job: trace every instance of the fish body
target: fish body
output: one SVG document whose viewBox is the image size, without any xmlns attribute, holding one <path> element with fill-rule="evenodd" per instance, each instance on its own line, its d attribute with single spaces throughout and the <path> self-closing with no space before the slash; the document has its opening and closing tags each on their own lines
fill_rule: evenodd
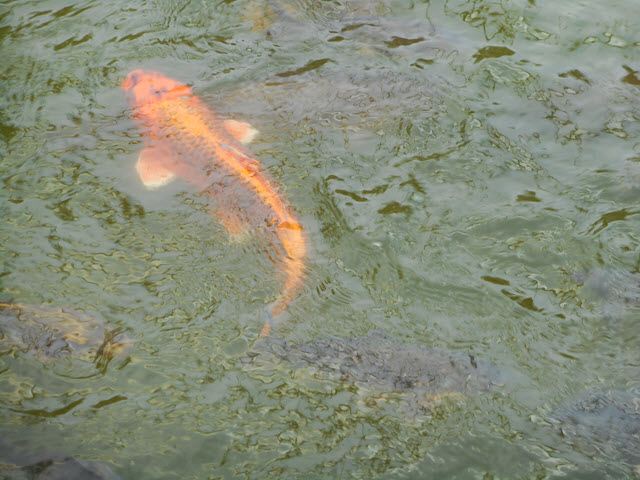
<svg viewBox="0 0 640 480">
<path fill-rule="evenodd" d="M 20 431 L 16 429 L 15 434 L 4 434 L 0 440 L 0 468 L 2 469 L 3 479 L 22 479 L 27 478 L 35 480 L 123 480 L 105 464 L 97 461 L 74 457 L 61 452 L 30 448 L 24 441 L 17 441 L 20 436 Z M 50 438 L 41 438 L 42 443 L 50 442 L 56 444 L 54 448 L 68 447 L 63 438 L 57 438 L 55 442 L 51 442 Z"/>
<path fill-rule="evenodd" d="M 101 321 L 70 309 L 41 307 L 14 303 L 0 303 L 0 352 L 16 348 L 29 352 L 41 361 L 46 362 L 68 357 L 75 357 L 95 361 L 99 366 L 114 358 L 126 359 L 132 353 L 134 341 Z"/>
<path fill-rule="evenodd" d="M 374 331 L 365 336 L 348 338 L 330 337 L 317 339 L 303 344 L 296 344 L 275 336 L 262 340 L 254 345 L 251 357 L 261 357 L 263 362 L 270 357 L 275 364 L 279 359 L 298 366 L 309 366 L 352 383 L 366 384 L 380 391 L 414 391 L 431 395 L 453 392 L 466 394 L 490 390 L 494 386 L 500 384 L 502 375 L 495 367 L 471 354 L 444 350 L 426 346 L 398 343 L 389 335 L 380 331 Z"/>
<path fill-rule="evenodd" d="M 145 135 L 146 146 L 140 156 L 137 166 L 138 172 L 144 184 L 151 187 L 160 186 L 178 176 L 213 200 L 214 207 L 212 211 L 232 236 L 246 232 L 259 230 L 264 232 L 273 253 L 272 258 L 284 274 L 283 286 L 277 299 L 268 307 L 268 313 L 272 318 L 281 314 L 295 297 L 303 284 L 307 244 L 303 228 L 274 180 L 267 175 L 245 145 L 257 133 L 247 124 L 231 120 L 224 120 L 207 108 L 193 93 L 190 87 L 154 71 L 137 69 L 128 74 L 122 86 L 135 118 Z M 267 322 L 264 333 L 270 328 Z"/>
<path fill-rule="evenodd" d="M 315 379 L 340 381 L 370 392 L 407 394 L 410 416 L 420 416 L 441 399 L 449 397 L 458 398 L 492 390 L 503 384 L 504 373 L 484 360 L 468 353 L 444 350 L 428 346 L 398 343 L 392 336 L 380 331 L 374 331 L 365 336 L 348 338 L 330 337 L 316 339 L 306 343 L 297 344 L 274 335 L 256 342 L 247 356 L 241 360 L 243 367 L 248 370 L 272 369 L 274 365 L 286 363 L 302 369 L 311 368 Z"/>
<path fill-rule="evenodd" d="M 555 410 L 547 419 L 562 437 L 562 442 L 590 456 L 599 457 L 606 463 L 610 463 L 618 471 L 613 478 L 637 478 L 636 476 L 626 477 L 631 469 L 639 473 L 640 463 L 640 387 L 621 390 L 604 390 L 596 389 L 583 393 L 579 397 Z"/>
</svg>

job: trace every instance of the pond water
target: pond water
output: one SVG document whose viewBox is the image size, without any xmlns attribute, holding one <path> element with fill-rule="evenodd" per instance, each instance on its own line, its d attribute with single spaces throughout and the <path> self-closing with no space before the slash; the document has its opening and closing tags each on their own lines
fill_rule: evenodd
<svg viewBox="0 0 640 480">
<path fill-rule="evenodd" d="M 553 415 L 594 391 L 639 396 L 640 376 L 640 207 L 640 42 L 634 0 L 550 2 L 530 0 L 418 2 L 385 0 L 89 1 L 5 1 L 0 8 L 0 103 L 0 246 L 0 301 L 73 309 L 103 320 L 136 341 L 131 358 L 100 367 L 82 357 L 43 362 L 24 348 L 3 348 L 0 357 L 0 435 L 27 450 L 52 450 L 105 463 L 123 478 L 185 479 L 214 478 L 632 478 L 640 473 L 636 461 L 605 438 L 563 435 Z M 244 360 L 265 323 L 264 309 L 281 287 L 272 262 L 248 241 L 230 242 L 224 228 L 210 215 L 207 200 L 181 181 L 153 191 L 143 188 L 133 167 L 143 144 L 120 86 L 127 73 L 136 68 L 154 69 L 191 86 L 200 99 L 223 116 L 251 123 L 260 133 L 249 148 L 279 183 L 305 228 L 310 245 L 305 286 L 277 324 L 275 333 L 298 345 L 327 337 L 360 337 L 381 330 L 396 342 L 472 355 L 502 371 L 500 388 L 443 400 L 419 418 L 403 414 L 408 398 L 277 361 L 251 369 Z"/>
</svg>

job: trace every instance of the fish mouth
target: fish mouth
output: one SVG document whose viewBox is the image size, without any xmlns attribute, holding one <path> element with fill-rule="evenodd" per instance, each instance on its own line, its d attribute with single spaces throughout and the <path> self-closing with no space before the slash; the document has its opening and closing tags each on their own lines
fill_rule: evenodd
<svg viewBox="0 0 640 480">
<path fill-rule="evenodd" d="M 137 85 L 141 78 L 142 77 L 148 74 L 148 72 L 142 69 L 137 69 L 130 72 L 122 83 L 121 88 L 126 91 L 132 88 Z"/>
<path fill-rule="evenodd" d="M 121 88 L 125 92 L 125 96 L 131 105 L 135 107 L 147 103 L 156 102 L 162 100 L 169 100 L 179 98 L 186 98 L 191 97 L 193 93 L 188 85 L 181 83 L 166 77 L 160 73 L 152 70 L 137 69 L 130 72 L 121 84 Z"/>
</svg>

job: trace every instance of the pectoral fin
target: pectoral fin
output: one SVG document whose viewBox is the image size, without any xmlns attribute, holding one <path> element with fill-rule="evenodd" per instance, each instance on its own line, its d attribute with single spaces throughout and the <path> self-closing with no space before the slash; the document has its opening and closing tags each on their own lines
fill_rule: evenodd
<svg viewBox="0 0 640 480">
<path fill-rule="evenodd" d="M 241 218 L 241 216 L 227 209 L 219 207 L 215 210 L 212 209 L 211 212 L 225 228 L 231 239 L 233 241 L 241 243 L 245 240 L 250 229 L 248 222 Z"/>
<path fill-rule="evenodd" d="M 165 185 L 171 182 L 175 176 L 166 166 L 171 164 L 170 160 L 162 150 L 154 147 L 146 147 L 140 154 L 136 167 L 140 178 L 144 185 L 149 188 L 157 188 Z"/>
<path fill-rule="evenodd" d="M 224 125 L 228 132 L 237 140 L 244 144 L 250 143 L 255 137 L 259 132 L 247 123 L 234 120 L 225 120 Z"/>
</svg>

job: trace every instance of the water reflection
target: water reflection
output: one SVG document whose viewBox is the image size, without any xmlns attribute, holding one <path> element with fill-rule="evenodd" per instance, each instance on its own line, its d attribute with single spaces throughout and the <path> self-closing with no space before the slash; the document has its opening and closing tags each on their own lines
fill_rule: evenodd
<svg viewBox="0 0 640 480">
<path fill-rule="evenodd" d="M 638 40 L 629 2 L 552 5 L 529 2 L 448 1 L 446 5 L 376 1 L 337 2 L 244 0 L 236 2 L 85 3 L 63 7 L 55 2 L 9 2 L 0 21 L 0 45 L 10 67 L 2 76 L 0 195 L 5 220 L 0 229 L 2 298 L 38 305 L 70 305 L 99 315 L 139 339 L 130 363 L 84 379 L 70 373 L 96 368 L 80 358 L 44 364 L 28 354 L 0 356 L 1 423 L 30 443 L 65 438 L 69 454 L 111 462 L 127 478 L 283 477 L 452 477 L 549 478 L 566 472 L 631 477 L 633 469 L 615 468 L 625 450 L 614 439 L 597 445 L 604 456 L 583 451 L 579 439 L 560 436 L 549 419 L 561 406 L 576 404 L 585 391 L 629 393 L 635 386 L 638 344 L 635 276 L 638 269 Z M 149 67 L 174 75 L 227 116 L 252 123 L 261 132 L 252 149 L 285 190 L 310 235 L 309 281 L 280 334 L 295 345 L 364 336 L 373 329 L 383 329 L 399 342 L 472 355 L 513 373 L 498 392 L 443 402 L 432 408 L 428 422 L 417 422 L 398 411 L 410 401 L 399 391 L 366 393 L 338 377 L 318 378 L 283 361 L 253 372 L 239 364 L 257 336 L 265 297 L 278 288 L 269 263 L 248 246 L 229 243 L 224 230 L 211 219 L 205 203 L 183 183 L 152 194 L 141 189 L 132 170 L 141 145 L 118 87 L 127 71 Z M 561 420 L 570 425 L 598 425 L 614 407 L 605 401 L 590 410 L 588 401 Z M 575 272 L 613 272 L 612 281 L 597 274 L 580 286 Z M 636 424 L 634 415 L 625 415 L 626 426 Z"/>
</svg>

